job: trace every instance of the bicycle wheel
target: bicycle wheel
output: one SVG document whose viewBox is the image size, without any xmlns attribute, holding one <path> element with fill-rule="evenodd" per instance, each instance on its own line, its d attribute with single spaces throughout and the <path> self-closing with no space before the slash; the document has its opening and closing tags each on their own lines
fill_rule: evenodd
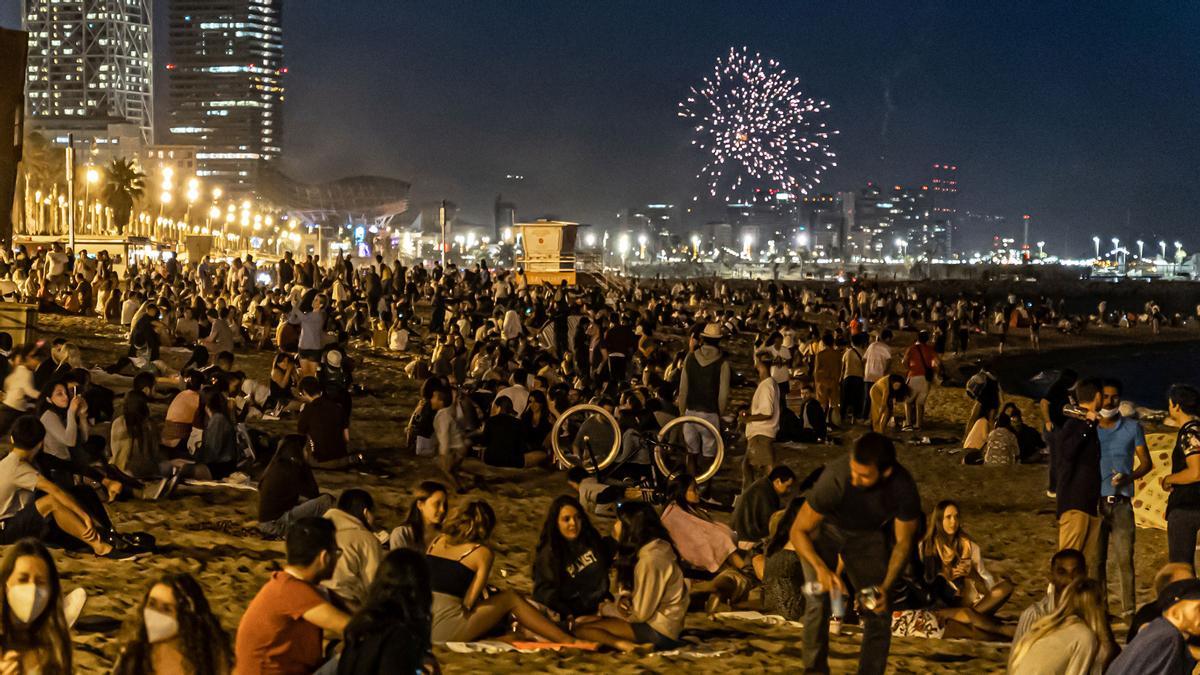
<svg viewBox="0 0 1200 675">
<path fill-rule="evenodd" d="M 552 449 L 557 462 L 563 467 L 583 466 L 591 470 L 600 470 L 609 466 L 617 459 L 621 445 L 621 434 L 618 422 L 612 414 L 602 407 L 590 404 L 580 404 L 567 409 L 555 422 L 550 433 Z M 573 429 L 571 424 L 567 424 L 569 417 L 579 413 L 587 414 L 578 427 Z M 566 437 L 570 447 L 564 449 L 560 440 Z"/>
<path fill-rule="evenodd" d="M 709 466 L 696 477 L 697 483 L 703 483 L 714 477 L 719 470 L 724 458 L 724 441 L 717 427 L 710 422 L 702 418 L 694 416 L 681 416 L 668 421 L 660 430 L 658 434 L 659 442 L 655 445 L 654 458 L 657 467 L 663 476 L 672 476 L 673 472 L 668 467 L 668 457 L 664 457 L 664 450 L 681 446 L 668 441 L 668 437 L 677 426 L 682 432 L 684 424 L 696 424 L 701 427 L 700 432 L 711 434 L 715 440 L 715 453 Z"/>
</svg>

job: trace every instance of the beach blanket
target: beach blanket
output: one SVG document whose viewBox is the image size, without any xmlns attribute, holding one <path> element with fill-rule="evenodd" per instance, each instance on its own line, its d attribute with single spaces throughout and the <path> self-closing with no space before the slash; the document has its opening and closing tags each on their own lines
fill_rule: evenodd
<svg viewBox="0 0 1200 675">
<path fill-rule="evenodd" d="M 789 620 L 782 616 L 769 614 L 765 614 L 755 611 L 729 611 L 714 614 L 714 618 L 719 620 L 734 621 L 753 623 L 771 626 L 785 626 L 799 629 L 803 627 L 802 622 Z"/>
<path fill-rule="evenodd" d="M 1176 437 L 1175 433 L 1146 434 L 1147 445 L 1153 465 L 1152 470 L 1145 476 L 1135 482 L 1135 495 L 1133 501 L 1134 518 L 1136 526 L 1144 528 L 1166 529 L 1165 509 L 1169 493 L 1162 489 L 1160 482 L 1163 477 L 1171 473 L 1171 456 Z"/>
<path fill-rule="evenodd" d="M 564 649 L 577 649 L 595 651 L 594 647 L 571 643 L 536 642 L 516 641 L 511 643 L 495 640 L 484 640 L 471 642 L 447 642 L 443 645 L 452 651 L 459 653 L 497 653 L 512 652 L 529 653 L 546 650 L 557 651 Z"/>
</svg>

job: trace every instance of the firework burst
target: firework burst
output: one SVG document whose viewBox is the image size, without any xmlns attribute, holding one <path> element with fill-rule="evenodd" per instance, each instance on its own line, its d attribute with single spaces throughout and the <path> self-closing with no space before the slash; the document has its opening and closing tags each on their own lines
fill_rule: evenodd
<svg viewBox="0 0 1200 675">
<path fill-rule="evenodd" d="M 837 163 L 827 141 L 839 132 L 827 128 L 818 118 L 830 107 L 826 102 L 807 97 L 801 90 L 799 78 L 789 76 L 777 61 L 764 58 L 743 48 L 730 48 L 728 56 L 717 60 L 713 73 L 693 88 L 687 99 L 679 103 L 679 116 L 694 121 L 694 144 L 707 153 L 707 159 L 696 177 L 706 182 L 710 197 L 723 196 L 727 202 L 748 187 L 772 187 L 805 195 L 819 183 L 821 174 Z"/>
</svg>

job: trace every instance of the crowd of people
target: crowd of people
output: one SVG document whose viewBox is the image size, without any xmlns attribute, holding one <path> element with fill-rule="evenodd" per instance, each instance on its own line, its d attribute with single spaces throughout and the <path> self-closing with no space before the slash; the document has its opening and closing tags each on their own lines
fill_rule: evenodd
<svg viewBox="0 0 1200 675">
<path fill-rule="evenodd" d="M 1046 595 L 1013 625 L 997 615 L 1015 591 L 1011 581 L 993 575 L 959 502 L 944 498 L 926 515 L 916 481 L 897 456 L 896 441 L 929 435 L 928 395 L 941 382 L 961 376 L 947 365 L 985 337 L 1003 351 L 1012 330 L 1027 328 L 1031 347 L 1039 348 L 1042 325 L 1074 333 L 1111 316 L 1070 317 L 1061 301 L 928 295 L 900 286 L 853 283 L 824 288 L 769 282 L 740 287 L 721 280 L 662 283 L 611 281 L 583 287 L 531 283 L 521 270 L 353 261 L 349 257 L 180 262 L 175 257 L 118 270 L 117 260 L 52 248 L 0 255 L 0 290 L 48 311 L 91 316 L 123 327 L 128 346 L 115 361 L 87 364 L 70 338 L 16 345 L 2 334 L 4 390 L 0 429 L 13 448 L 0 462 L 0 544 L 8 545 L 0 570 L 7 594 L 0 604 L 0 672 L 71 672 L 70 622 L 50 547 L 120 559 L 154 553 L 158 543 L 146 532 L 118 532 L 107 512 L 113 502 L 169 500 L 180 486 L 254 485 L 259 535 L 284 542 L 286 559 L 251 601 L 231 642 L 193 576 L 173 573 L 151 582 L 122 643 L 115 673 L 365 673 L 437 671 L 433 645 L 494 637 L 580 649 L 658 650 L 682 647 L 688 611 L 752 607 L 802 623 L 804 667 L 827 672 L 830 635 L 861 625 L 860 672 L 884 672 L 892 636 L 1013 641 L 1009 666 L 1016 673 L 1171 672 L 1194 663 L 1187 642 L 1200 634 L 1200 587 L 1192 568 L 1200 515 L 1200 392 L 1183 384 L 1171 388 L 1169 416 L 1180 430 L 1167 477 L 1170 565 L 1156 579 L 1157 602 L 1135 606 L 1133 483 L 1153 469 L 1142 425 L 1122 398 L 1122 382 L 1064 374 L 1046 391 L 1030 424 L 987 367 L 961 378 L 974 407 L 962 427 L 965 464 L 1046 463 L 1060 531 Z M 419 401 L 397 426 L 395 451 L 415 456 L 435 479 L 418 482 L 403 521 L 392 526 L 369 489 L 322 490 L 317 471 L 383 472 L 387 457 L 364 456 L 353 425 L 355 398 L 374 394 L 359 380 L 367 353 L 396 356 L 419 386 Z M 551 501 L 531 561 L 532 590 L 493 587 L 494 533 L 505 526 L 485 497 L 489 476 L 563 470 L 570 491 Z M 847 452 L 802 478 L 784 460 L 783 449 L 846 441 Z M 743 450 L 732 501 L 709 478 L 722 446 Z M 679 416 L 711 423 L 718 436 L 690 423 L 661 441 L 657 433 Z M 274 353 L 264 373 L 243 370 L 244 353 Z M 1132 639 L 1122 651 L 1112 633 L 1111 603 Z M 607 411 L 615 430 L 597 415 L 566 419 L 579 403 Z M 1111 555 L 1121 594 L 1110 603 L 1106 571 Z M 677 450 L 665 475 L 654 462 L 664 446 Z M 614 465 L 601 470 L 594 459 L 616 449 Z"/>
</svg>

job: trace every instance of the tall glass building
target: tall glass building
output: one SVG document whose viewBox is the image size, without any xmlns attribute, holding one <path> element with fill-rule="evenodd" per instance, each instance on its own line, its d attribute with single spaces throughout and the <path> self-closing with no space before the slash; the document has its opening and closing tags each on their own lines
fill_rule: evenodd
<svg viewBox="0 0 1200 675">
<path fill-rule="evenodd" d="M 26 78 L 26 113 L 33 127 L 85 129 L 90 125 L 102 129 L 108 124 L 131 124 L 140 129 L 143 143 L 152 144 L 154 135 L 152 49 L 152 0 L 24 0 L 23 26 L 30 36 Z"/>
<path fill-rule="evenodd" d="M 260 167 L 279 158 L 282 136 L 283 75 L 282 0 L 171 0 L 169 14 L 169 56 L 167 67 L 170 106 L 169 127 L 174 142 L 196 147 L 197 175 L 224 184 L 234 192 L 253 191 Z"/>
</svg>

